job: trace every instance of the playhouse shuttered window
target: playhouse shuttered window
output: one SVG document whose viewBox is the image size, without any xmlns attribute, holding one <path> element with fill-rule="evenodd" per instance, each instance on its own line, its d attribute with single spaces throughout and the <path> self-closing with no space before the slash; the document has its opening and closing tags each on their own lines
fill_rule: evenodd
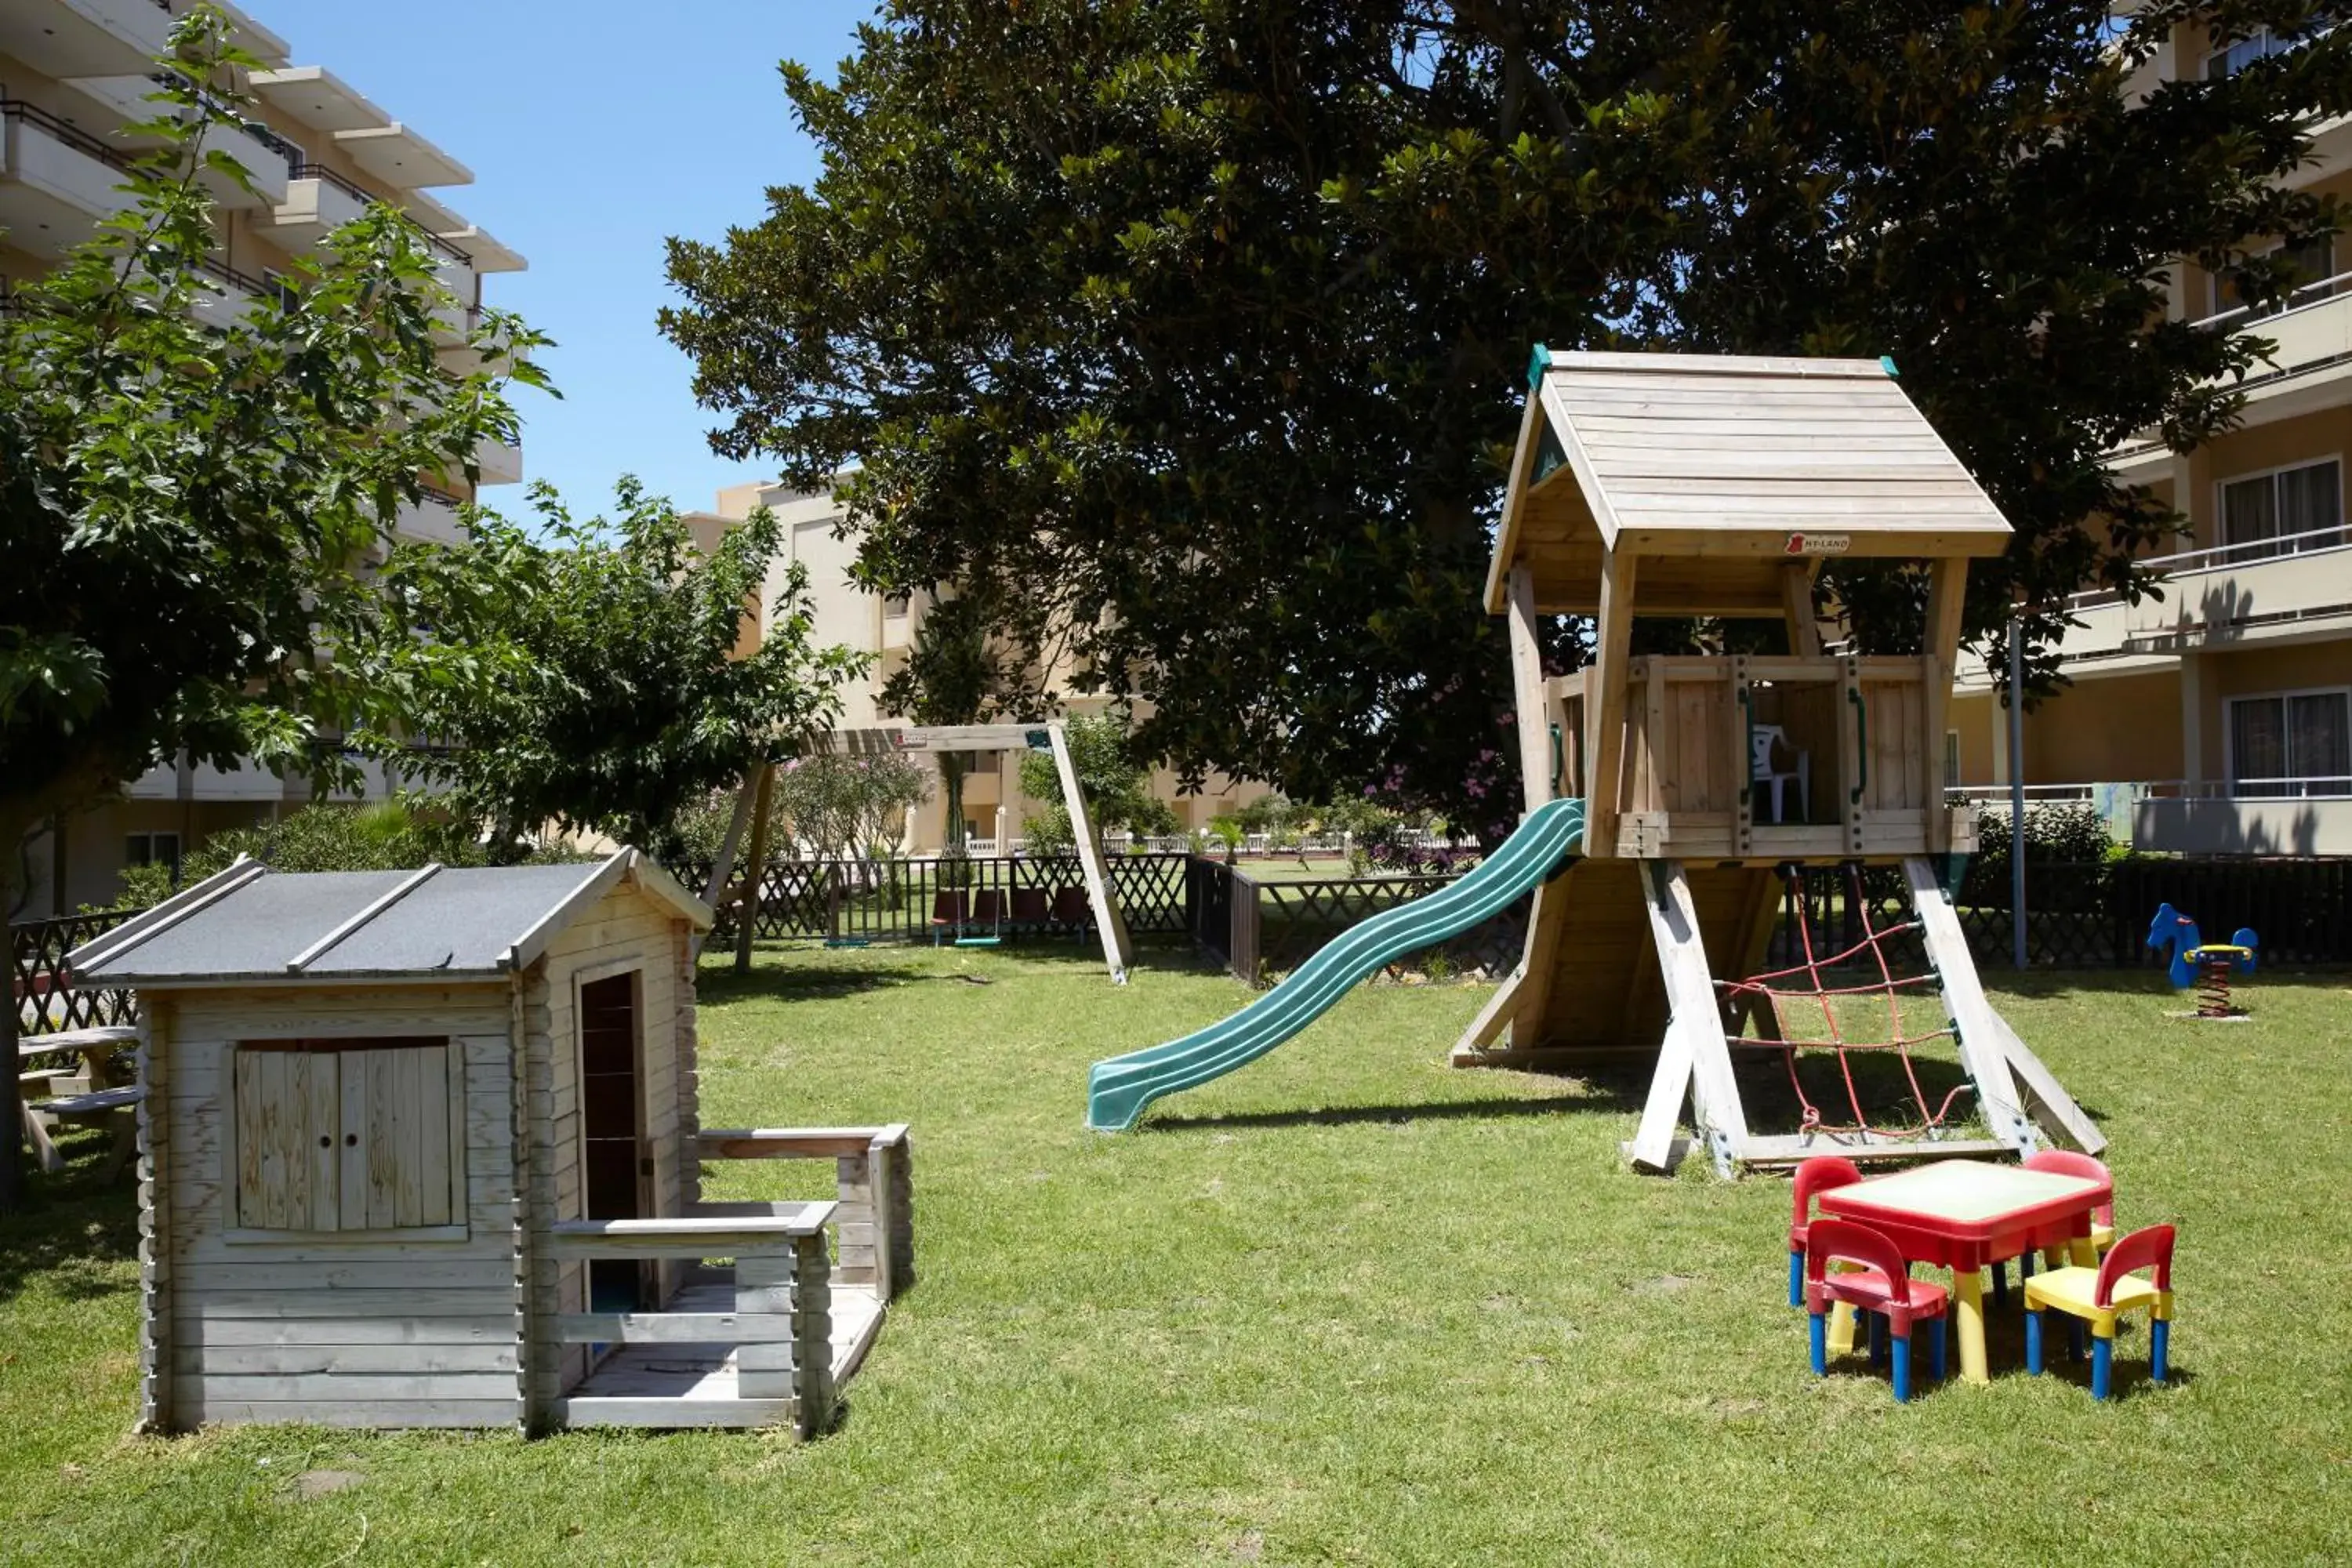
<svg viewBox="0 0 2352 1568">
<path fill-rule="evenodd" d="M 445 1037 L 395 1037 L 241 1043 L 234 1054 L 236 1227 L 251 1230 L 359 1231 L 447 1226 L 465 1223 L 463 1063 L 459 1047 Z"/>
</svg>

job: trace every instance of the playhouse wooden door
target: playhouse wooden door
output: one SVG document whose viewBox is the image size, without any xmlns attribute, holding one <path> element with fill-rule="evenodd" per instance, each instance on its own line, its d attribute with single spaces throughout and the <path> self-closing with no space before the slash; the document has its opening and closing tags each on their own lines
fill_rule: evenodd
<svg viewBox="0 0 2352 1568">
<path fill-rule="evenodd" d="M 583 984 L 579 989 L 583 1148 L 586 1219 L 646 1218 L 652 1212 L 651 1162 L 646 1145 L 643 1051 L 638 1001 L 639 972 L 633 971 Z M 651 1266 L 629 1259 L 592 1262 L 589 1274 L 593 1310 L 635 1310 L 652 1303 Z"/>
</svg>

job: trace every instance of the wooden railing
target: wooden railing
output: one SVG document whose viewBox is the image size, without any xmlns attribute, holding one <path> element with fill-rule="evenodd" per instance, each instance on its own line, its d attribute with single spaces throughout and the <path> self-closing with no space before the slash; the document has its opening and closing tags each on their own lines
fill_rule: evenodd
<svg viewBox="0 0 2352 1568">
<path fill-rule="evenodd" d="M 1936 773 L 1943 745 L 1931 661 L 1917 657 L 1740 657 L 1651 656 L 1632 659 L 1622 700 L 1623 732 L 1613 778 L 1590 778 L 1600 747 L 1586 732 L 1595 698 L 1587 670 L 1547 681 L 1547 713 L 1562 736 L 1559 794 L 1601 797 L 1604 840 L 1586 845 L 1586 854 L 1680 858 L 1889 856 L 1965 848 L 1969 814 L 1950 816 Z M 1776 794 L 1754 778 L 1759 743 L 1783 783 Z"/>
<path fill-rule="evenodd" d="M 752 1159 L 835 1160 L 836 1173 L 836 1212 L 839 1259 L 834 1278 L 843 1285 L 870 1290 L 886 1305 L 915 1284 L 911 1192 L 911 1142 L 906 1124 L 881 1127 L 705 1131 L 699 1137 L 698 1156 L 702 1161 Z M 706 1202 L 696 1212 L 720 1216 L 734 1212 L 738 1205 Z"/>
<path fill-rule="evenodd" d="M 555 1340 L 565 1344 L 734 1344 L 737 1348 L 737 1402 L 788 1401 L 793 1426 L 805 1438 L 830 1426 L 837 1405 L 832 1336 L 831 1270 L 824 1231 L 839 1205 L 824 1203 L 755 1205 L 764 1212 L 649 1219 L 558 1221 L 545 1238 L 549 1256 L 560 1261 L 734 1258 L 734 1311 L 572 1312 L 557 1319 Z M 726 1409 L 688 1409 L 688 1405 L 724 1405 L 724 1401 L 574 1397 L 562 1402 L 567 1424 L 728 1425 Z"/>
</svg>

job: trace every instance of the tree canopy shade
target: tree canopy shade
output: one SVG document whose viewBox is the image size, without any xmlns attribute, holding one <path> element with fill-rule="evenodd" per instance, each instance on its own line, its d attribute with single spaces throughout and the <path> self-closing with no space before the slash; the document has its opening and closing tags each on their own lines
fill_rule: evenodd
<svg viewBox="0 0 2352 1568">
<path fill-rule="evenodd" d="M 176 752 L 230 768 L 243 759 L 336 777 L 352 768 L 331 737 L 360 721 L 374 694 L 331 653 L 369 621 L 380 603 L 360 573 L 404 504 L 421 500 L 429 478 L 474 477 L 480 444 L 516 437 L 507 383 L 543 381 L 527 356 L 545 341 L 495 310 L 469 338 L 479 369 L 452 376 L 437 353 L 435 312 L 452 302 L 436 279 L 422 232 L 381 206 L 344 228 L 227 327 L 207 326 L 192 312 L 212 283 L 201 268 L 215 242 L 213 202 L 199 175 L 247 178 L 211 134 L 238 113 L 228 67 L 249 66 L 218 12 L 199 6 L 175 25 L 154 117 L 132 129 L 157 143 L 131 164 L 128 205 L 46 278 L 17 285 L 0 321 L 0 867 L 39 819 L 98 798 Z M 14 1200 L 16 1142 L 13 1075 L 1 1111 L 0 1207 Z"/>
<path fill-rule="evenodd" d="M 2167 508 L 2103 471 L 2100 454 L 2143 427 L 2185 448 L 2225 424 L 2254 344 L 2162 321 L 2175 257 L 2233 270 L 2248 298 L 2275 297 L 2286 267 L 2256 252 L 2334 227 L 2332 204 L 2271 184 L 2304 154 L 2310 119 L 2352 109 L 2352 31 L 2326 35 L 2221 79 L 2176 81 L 2137 99 L 2126 86 L 2179 21 L 2294 32 L 2315 14 L 2296 3 L 2148 4 L 2117 25 L 2103 0 L 1958 6 L 1922 0 L 891 0 L 832 84 L 787 63 L 784 89 L 824 159 L 814 185 L 772 190 L 766 218 L 714 244 L 673 241 L 667 333 L 694 357 L 720 451 L 778 461 L 790 483 L 845 485 L 868 584 L 888 593 L 950 584 L 996 588 L 1002 634 L 1038 646 L 1067 634 L 1085 685 L 1149 700 L 1135 742 L 1145 755 L 1273 780 L 1299 798 L 1347 792 L 1402 763 L 1433 805 L 1455 806 L 1505 692 L 1503 646 L 1476 594 L 1533 345 L 1893 356 L 1911 393 L 2019 528 L 2011 553 L 1973 574 L 1969 630 L 1987 648 L 2013 598 L 2032 604 L 2036 672 L 2048 679 L 2064 592 L 2095 581 L 2137 588 L 2128 559 L 2174 525 Z M 1868 647 L 1898 651 L 1916 638 L 1924 588 L 1909 575 L 1843 564 L 1831 581 Z"/>
<path fill-rule="evenodd" d="M 456 543 L 403 542 L 384 563 L 383 584 L 427 635 L 383 637 L 363 656 L 371 681 L 397 697 L 404 725 L 369 732 L 365 743 L 392 762 L 449 784 L 451 808 L 496 829 L 502 842 L 543 825 L 606 835 L 666 856 L 677 852 L 680 816 L 807 732 L 832 729 L 839 712 L 838 682 L 864 671 L 865 656 L 814 645 L 804 571 L 795 563 L 752 650 L 739 654 L 745 626 L 782 540 L 774 515 L 762 509 L 700 554 L 673 508 L 624 478 L 615 521 L 574 521 L 550 488 L 533 487 L 539 525 L 530 531 L 487 512 L 469 515 L 467 538 Z"/>
</svg>

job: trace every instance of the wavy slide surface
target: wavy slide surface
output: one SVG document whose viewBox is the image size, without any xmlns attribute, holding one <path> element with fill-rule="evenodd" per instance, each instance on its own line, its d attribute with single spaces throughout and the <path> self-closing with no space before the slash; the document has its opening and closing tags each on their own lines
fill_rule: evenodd
<svg viewBox="0 0 2352 1568">
<path fill-rule="evenodd" d="M 1168 1043 L 1095 1063 L 1089 1075 L 1088 1126 L 1100 1131 L 1129 1130 L 1151 1101 L 1200 1085 L 1254 1061 L 1301 1031 L 1360 982 L 1407 953 L 1444 941 L 1502 910 L 1515 899 L 1549 879 L 1580 844 L 1584 816 L 1581 799 L 1560 799 L 1543 805 L 1479 867 L 1440 891 L 1385 911 L 1351 928 L 1326 945 L 1272 990 L 1227 1019 Z"/>
</svg>

